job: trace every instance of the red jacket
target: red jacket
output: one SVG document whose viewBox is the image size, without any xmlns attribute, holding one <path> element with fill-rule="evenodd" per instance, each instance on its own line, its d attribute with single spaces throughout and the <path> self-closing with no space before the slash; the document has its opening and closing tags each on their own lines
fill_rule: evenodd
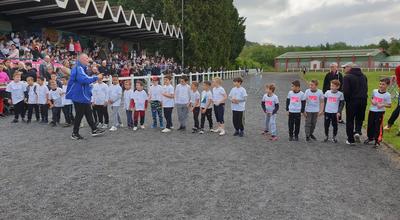
<svg viewBox="0 0 400 220">
<path fill-rule="evenodd" d="M 396 78 L 398 87 L 400 88 L 400 66 L 398 66 L 395 70 Z"/>
</svg>

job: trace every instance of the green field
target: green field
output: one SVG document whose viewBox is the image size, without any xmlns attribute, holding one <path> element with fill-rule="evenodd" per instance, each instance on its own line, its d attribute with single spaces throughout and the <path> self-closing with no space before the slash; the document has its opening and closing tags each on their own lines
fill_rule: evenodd
<svg viewBox="0 0 400 220">
<path fill-rule="evenodd" d="M 365 72 L 368 78 L 369 94 L 370 95 L 371 94 L 373 89 L 377 89 L 379 84 L 379 80 L 384 77 L 393 76 L 395 72 Z M 384 135 L 384 140 L 385 142 L 390 144 L 396 148 L 398 150 L 400 150 L 400 137 L 396 136 L 399 129 L 399 124 L 397 121 L 394 126 L 392 128 L 390 132 L 385 132 Z M 310 72 L 312 73 L 308 73 L 304 76 L 305 80 L 310 81 L 311 79 L 315 79 L 319 80 L 321 89 L 323 85 L 323 81 L 326 73 L 318 72 Z M 393 101 L 391 109 L 387 109 L 385 116 L 385 126 L 387 123 L 387 121 L 394 110 L 397 104 L 397 101 L 393 100 L 391 101 Z M 368 113 L 369 107 L 368 105 L 366 116 L 368 116 Z M 365 124 L 366 126 L 367 120 L 367 119 L 366 119 Z M 306 86 L 302 86 L 303 88 Z"/>
</svg>

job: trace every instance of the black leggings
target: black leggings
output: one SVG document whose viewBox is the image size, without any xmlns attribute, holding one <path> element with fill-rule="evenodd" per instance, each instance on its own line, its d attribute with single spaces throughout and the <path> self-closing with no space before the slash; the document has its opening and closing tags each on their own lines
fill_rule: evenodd
<svg viewBox="0 0 400 220">
<path fill-rule="evenodd" d="M 164 116 L 166 120 L 166 128 L 171 129 L 172 125 L 173 127 L 172 122 L 172 117 L 173 107 L 167 107 L 169 108 L 164 108 Z"/>
<path fill-rule="evenodd" d="M 197 107 L 193 108 L 193 114 L 194 124 L 194 128 L 198 129 L 200 128 L 199 125 L 199 121 L 200 107 Z"/>
<path fill-rule="evenodd" d="M 101 105 L 95 105 L 94 107 L 93 105 L 93 109 L 96 113 L 98 121 L 96 120 L 94 121 L 101 123 L 109 124 L 109 115 L 107 110 L 108 110 L 107 106 Z"/>
<path fill-rule="evenodd" d="M 38 121 L 40 118 L 39 105 L 37 104 L 28 104 L 28 120 L 31 120 L 32 119 L 33 111 L 34 109 L 36 118 Z"/>
<path fill-rule="evenodd" d="M 74 123 L 73 133 L 75 134 L 79 134 L 79 130 L 80 126 L 83 116 L 85 116 L 88 123 L 92 130 L 92 131 L 96 130 L 96 127 L 93 118 L 92 109 L 90 104 L 80 103 L 78 103 L 74 102 L 75 112 L 76 110 L 76 115 Z"/>
<path fill-rule="evenodd" d="M 15 119 L 18 119 L 20 114 L 22 119 L 26 118 L 25 117 L 25 105 L 24 101 L 21 101 L 19 102 L 15 104 L 14 103 L 14 107 Z"/>
</svg>

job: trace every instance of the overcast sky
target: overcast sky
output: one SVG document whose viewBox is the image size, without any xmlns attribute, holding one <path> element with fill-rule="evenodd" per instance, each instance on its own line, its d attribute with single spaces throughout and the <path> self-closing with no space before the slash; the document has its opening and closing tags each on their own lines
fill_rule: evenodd
<svg viewBox="0 0 400 220">
<path fill-rule="evenodd" d="M 241 16 L 247 17 L 246 39 L 250 41 L 262 43 L 272 43 L 282 45 L 317 45 L 322 43 L 343 41 L 349 44 L 360 45 L 379 42 L 380 39 L 393 37 L 400 38 L 400 0 L 234 0 Z"/>
</svg>

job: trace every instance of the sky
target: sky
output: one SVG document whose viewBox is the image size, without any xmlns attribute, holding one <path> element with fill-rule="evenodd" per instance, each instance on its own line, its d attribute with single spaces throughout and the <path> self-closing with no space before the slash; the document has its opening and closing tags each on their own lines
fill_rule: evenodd
<svg viewBox="0 0 400 220">
<path fill-rule="evenodd" d="M 315 45 L 338 42 L 345 42 L 352 45 L 363 45 L 373 43 L 377 43 L 383 38 L 390 39 L 391 37 L 400 38 L 400 0 L 234 0 L 234 3 L 238 9 L 240 16 L 247 17 L 246 26 L 246 37 L 249 41 L 261 43 L 270 43 L 280 45 L 298 45 L 302 46 L 309 45 Z"/>
</svg>

